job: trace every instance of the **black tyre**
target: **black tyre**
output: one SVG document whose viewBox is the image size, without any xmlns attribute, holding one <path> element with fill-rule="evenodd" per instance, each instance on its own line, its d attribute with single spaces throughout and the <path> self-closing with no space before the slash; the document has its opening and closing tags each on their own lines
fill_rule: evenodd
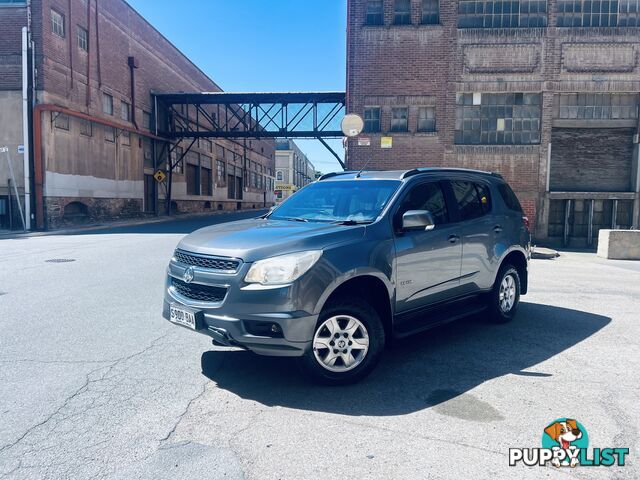
<svg viewBox="0 0 640 480">
<path fill-rule="evenodd" d="M 489 320 L 493 323 L 506 323 L 511 321 L 515 317 L 519 304 L 521 288 L 520 276 L 518 271 L 513 265 L 505 265 L 501 267 L 492 290 L 488 295 Z"/>
<path fill-rule="evenodd" d="M 312 347 L 300 360 L 300 366 L 303 372 L 316 382 L 331 385 L 343 385 L 355 383 L 366 377 L 375 367 L 379 361 L 385 346 L 385 333 L 379 314 L 364 300 L 351 299 L 333 302 L 324 309 L 320 316 L 314 332 Z"/>
</svg>

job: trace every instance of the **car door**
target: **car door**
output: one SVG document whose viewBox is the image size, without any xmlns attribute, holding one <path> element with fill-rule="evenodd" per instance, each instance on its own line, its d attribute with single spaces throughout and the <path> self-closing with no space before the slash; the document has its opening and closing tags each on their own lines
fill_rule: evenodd
<svg viewBox="0 0 640 480">
<path fill-rule="evenodd" d="M 452 179 L 449 184 L 457 205 L 462 239 L 462 254 L 460 288 L 461 294 L 470 293 L 491 288 L 498 258 L 495 246 L 499 236 L 502 235 L 502 227 L 499 222 L 492 214 L 493 207 L 491 193 L 488 183 L 464 179 L 458 180 Z"/>
<path fill-rule="evenodd" d="M 396 254 L 396 313 L 400 314 L 420 309 L 455 295 L 455 289 L 459 284 L 462 250 L 459 227 L 452 223 L 441 182 L 432 181 L 419 183 L 411 187 L 400 201 L 398 207 L 393 216 Z M 429 210 L 435 219 L 435 228 L 429 231 L 419 230 L 402 231 L 402 215 L 410 210 Z"/>
</svg>

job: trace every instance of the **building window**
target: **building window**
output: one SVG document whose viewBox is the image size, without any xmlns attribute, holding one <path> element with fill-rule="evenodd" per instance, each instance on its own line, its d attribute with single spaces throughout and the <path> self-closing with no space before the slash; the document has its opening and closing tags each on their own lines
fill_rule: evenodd
<svg viewBox="0 0 640 480">
<path fill-rule="evenodd" d="M 518 1 L 504 0 L 460 0 L 458 4 L 458 28 L 506 28 L 529 27 L 547 27 L 547 0 L 522 0 Z"/>
<path fill-rule="evenodd" d="M 439 24 L 439 0 L 422 0 L 422 24 Z"/>
<path fill-rule="evenodd" d="M 218 185 L 223 185 L 227 182 L 226 181 L 225 163 L 221 160 L 217 160 L 217 181 Z"/>
<path fill-rule="evenodd" d="M 63 38 L 65 37 L 65 20 L 64 15 L 52 9 L 51 12 L 51 27 L 54 34 Z"/>
<path fill-rule="evenodd" d="M 78 47 L 83 51 L 88 52 L 88 31 L 85 29 L 79 26 L 77 26 L 77 39 Z"/>
<path fill-rule="evenodd" d="M 384 17 L 383 0 L 370 0 L 367 2 L 366 19 L 366 25 L 384 25 Z"/>
<path fill-rule="evenodd" d="M 184 160 L 183 155 L 184 151 L 182 147 L 176 147 L 173 151 L 171 155 L 171 160 L 173 168 L 173 172 L 179 174 L 184 174 Z"/>
<path fill-rule="evenodd" d="M 124 121 L 129 122 L 131 119 L 131 105 L 125 101 L 121 101 L 121 103 L 120 118 Z"/>
<path fill-rule="evenodd" d="M 377 133 L 381 131 L 381 111 L 380 107 L 366 107 L 364 113 L 365 126 L 364 129 L 365 133 Z"/>
<path fill-rule="evenodd" d="M 143 111 L 142 118 L 143 124 L 143 128 L 150 130 L 151 128 L 151 115 L 149 112 Z"/>
<path fill-rule="evenodd" d="M 125 146 L 130 146 L 131 144 L 131 136 L 129 131 L 122 131 L 121 135 L 122 141 L 122 145 Z"/>
<path fill-rule="evenodd" d="M 558 94 L 554 99 L 555 103 L 554 117 L 560 119 L 590 119 L 603 120 L 634 119 L 638 119 L 638 104 L 639 98 L 638 94 L 585 93 Z"/>
<path fill-rule="evenodd" d="M 113 107 L 113 97 L 107 93 L 103 93 L 103 111 L 105 114 L 112 115 L 114 110 Z"/>
<path fill-rule="evenodd" d="M 391 132 L 408 132 L 408 107 L 400 107 L 398 108 L 393 108 L 392 111 Z"/>
<path fill-rule="evenodd" d="M 92 122 L 88 120 L 80 119 L 79 118 L 80 128 L 80 134 L 84 136 L 90 137 L 93 135 L 92 126 Z"/>
<path fill-rule="evenodd" d="M 502 94 L 486 93 L 461 93 L 457 95 L 456 106 L 455 144 L 503 145 L 536 144 L 540 143 L 541 94 L 527 93 L 506 93 Z"/>
<path fill-rule="evenodd" d="M 435 107 L 430 106 L 428 107 L 420 107 L 418 111 L 418 132 L 436 132 L 436 126 Z"/>
<path fill-rule="evenodd" d="M 200 171 L 201 187 L 201 195 L 208 196 L 213 196 L 212 177 L 212 173 L 210 168 L 202 167 Z"/>
<path fill-rule="evenodd" d="M 197 165 L 189 164 L 189 162 L 186 166 L 186 177 L 187 191 L 187 195 L 200 195 L 199 169 Z"/>
<path fill-rule="evenodd" d="M 105 126 L 104 128 L 105 134 L 105 141 L 111 143 L 115 143 L 116 134 L 114 128 L 109 126 Z"/>
<path fill-rule="evenodd" d="M 143 143 L 143 162 L 144 168 L 154 168 L 153 151 L 151 141 L 149 138 L 144 138 Z"/>
<path fill-rule="evenodd" d="M 395 0 L 394 15 L 394 23 L 397 25 L 411 25 L 411 0 Z"/>
<path fill-rule="evenodd" d="M 60 113 L 52 112 L 53 117 L 53 121 L 56 128 L 59 129 L 69 131 L 70 127 L 70 120 L 68 115 Z"/>
<path fill-rule="evenodd" d="M 276 174 L 276 181 L 282 182 L 284 176 L 282 171 L 277 171 Z"/>
<path fill-rule="evenodd" d="M 636 26 L 640 25 L 640 0 L 558 0 L 558 8 L 557 23 L 559 27 L 605 27 L 628 26 Z"/>
<path fill-rule="evenodd" d="M 214 152 L 213 151 L 213 145 L 211 141 L 207 139 L 201 139 L 200 142 L 201 142 L 200 147 L 201 148 L 207 152 L 210 153 Z"/>
<path fill-rule="evenodd" d="M 640 26 L 640 0 L 619 0 L 618 21 L 618 27 Z"/>
</svg>

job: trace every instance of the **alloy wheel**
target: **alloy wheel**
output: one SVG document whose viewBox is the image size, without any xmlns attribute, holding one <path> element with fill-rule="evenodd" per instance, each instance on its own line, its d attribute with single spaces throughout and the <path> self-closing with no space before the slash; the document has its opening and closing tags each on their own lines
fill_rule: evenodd
<svg viewBox="0 0 640 480">
<path fill-rule="evenodd" d="M 360 365 L 365 358 L 369 349 L 369 338 L 367 330 L 363 323 L 353 316 L 347 315 L 338 315 L 327 319 L 317 330 L 313 342 L 313 351 L 316 359 L 322 367 L 332 372 L 341 373 L 349 371 Z"/>
<path fill-rule="evenodd" d="M 500 308 L 503 313 L 507 313 L 511 311 L 514 306 L 516 298 L 516 283 L 514 278 L 511 274 L 507 274 L 503 279 L 500 286 L 499 295 L 499 300 Z"/>
</svg>

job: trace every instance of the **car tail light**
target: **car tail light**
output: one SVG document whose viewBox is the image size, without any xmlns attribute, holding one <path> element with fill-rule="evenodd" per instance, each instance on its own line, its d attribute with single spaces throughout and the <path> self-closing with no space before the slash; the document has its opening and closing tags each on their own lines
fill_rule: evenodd
<svg viewBox="0 0 640 480">
<path fill-rule="evenodd" d="M 523 215 L 522 219 L 525 227 L 528 231 L 530 228 L 530 222 L 528 217 Z"/>
</svg>

